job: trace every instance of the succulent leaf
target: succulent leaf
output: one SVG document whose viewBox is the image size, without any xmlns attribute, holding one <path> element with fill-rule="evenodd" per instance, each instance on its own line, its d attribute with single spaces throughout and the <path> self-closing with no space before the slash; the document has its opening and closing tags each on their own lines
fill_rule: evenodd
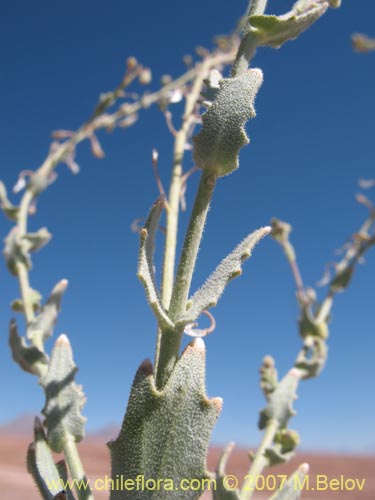
<svg viewBox="0 0 375 500">
<path fill-rule="evenodd" d="M 293 402 L 296 398 L 296 390 L 300 379 L 299 372 L 296 368 L 292 368 L 278 384 L 275 390 L 269 394 L 267 407 L 261 411 L 258 425 L 261 430 L 267 426 L 270 420 L 274 420 L 278 422 L 279 429 L 286 428 L 288 421 L 295 413 L 292 407 Z"/>
<path fill-rule="evenodd" d="M 308 464 L 302 464 L 292 476 L 287 480 L 282 489 L 276 492 L 269 500 L 297 500 L 301 498 L 301 493 L 303 489 L 304 479 L 309 470 Z"/>
<path fill-rule="evenodd" d="M 252 249 L 262 238 L 270 232 L 270 227 L 265 227 L 257 230 L 248 236 L 221 262 L 215 270 L 208 278 L 201 288 L 193 295 L 189 301 L 191 305 L 189 309 L 179 319 L 176 324 L 181 325 L 187 324 L 195 321 L 203 311 L 216 305 L 225 288 L 230 281 L 241 274 L 241 266 L 244 261 L 251 256 Z"/>
<path fill-rule="evenodd" d="M 27 463 L 28 471 L 32 476 L 44 500 L 53 500 L 61 491 L 61 481 L 66 485 L 67 477 L 67 472 L 64 464 L 60 462 L 58 465 L 54 463 L 51 451 L 46 440 L 45 434 L 40 420 L 36 417 L 34 428 L 34 441 L 29 447 L 27 455 Z M 74 500 L 72 493 L 68 490 L 65 498 L 68 500 Z"/>
<path fill-rule="evenodd" d="M 40 312 L 30 324 L 27 329 L 27 336 L 30 340 L 34 340 L 37 338 L 44 341 L 52 336 L 54 327 L 57 321 L 61 303 L 62 297 L 68 285 L 68 281 L 64 279 L 58 282 L 53 289 L 46 303 L 42 308 Z"/>
<path fill-rule="evenodd" d="M 18 262 L 23 263 L 28 270 L 31 269 L 32 265 L 29 250 L 29 244 L 26 240 L 19 238 L 19 232 L 17 227 L 13 227 L 4 241 L 5 243 L 3 254 L 5 258 L 9 271 L 14 275 L 17 276 L 18 272 L 17 267 Z"/>
<path fill-rule="evenodd" d="M 50 240 L 52 237 L 51 233 L 47 230 L 48 229 L 44 227 L 33 233 L 27 233 L 24 237 L 25 240 L 29 242 L 29 250 L 32 251 L 37 251 L 47 244 Z"/>
<path fill-rule="evenodd" d="M 138 276 L 145 289 L 148 301 L 152 309 L 161 328 L 173 328 L 174 326 L 163 307 L 161 301 L 155 278 L 153 258 L 155 247 L 155 239 L 163 207 L 163 201 L 159 198 L 154 204 L 147 219 L 144 227 L 141 231 L 140 240 L 140 246 L 138 264 Z"/>
<path fill-rule="evenodd" d="M 1 180 L 0 183 L 0 205 L 6 216 L 10 219 L 14 221 L 17 221 L 17 219 L 19 208 L 15 206 L 9 201 L 6 188 L 3 182 Z"/>
<path fill-rule="evenodd" d="M 40 382 L 45 391 L 46 397 L 46 402 L 42 412 L 46 418 L 48 433 L 48 442 L 52 450 L 56 452 L 61 452 L 65 441 L 71 439 L 78 442 L 84 437 L 84 427 L 86 420 L 80 413 L 85 402 L 85 397 L 80 386 L 76 384 L 75 379 L 77 368 L 73 360 L 72 351 L 68 338 L 64 335 L 60 335 L 57 340 L 53 349 L 47 373 L 42 378 Z"/>
<path fill-rule="evenodd" d="M 176 499 L 193 500 L 201 497 L 202 491 L 182 491 L 177 489 L 182 479 L 201 479 L 209 477 L 204 466 L 210 435 L 221 408 L 221 400 L 217 398 L 209 400 L 205 393 L 205 352 L 203 339 L 195 339 L 184 351 L 162 391 L 157 390 L 152 372 L 152 367 L 149 361 L 143 362 L 137 373 L 132 387 L 127 410 L 120 433 L 116 440 L 109 443 L 112 466 L 112 478 L 123 475 L 134 480 L 140 474 L 146 479 L 168 478 L 173 481 L 173 490 L 166 490 L 167 486 L 151 490 L 137 491 L 116 490 L 111 491 L 111 500 L 147 499 L 160 500 L 167 498 L 172 500 Z"/>
<path fill-rule="evenodd" d="M 9 342 L 13 358 L 23 370 L 36 375 L 40 375 L 41 371 L 45 370 L 45 369 L 48 364 L 48 359 L 44 352 L 40 351 L 36 346 L 28 346 L 24 338 L 19 336 L 15 320 L 12 320 L 10 325 L 9 334 Z"/>
<path fill-rule="evenodd" d="M 250 16 L 249 20 L 251 27 L 250 35 L 257 37 L 257 45 L 278 48 L 287 41 L 296 39 L 301 33 L 307 29 L 324 14 L 329 7 L 337 7 L 341 4 L 339 0 L 299 0 L 294 5 L 291 11 L 284 15 L 277 16 L 273 15 L 256 15 Z"/>
<path fill-rule="evenodd" d="M 210 104 L 209 108 L 202 116 L 203 125 L 199 133 L 193 138 L 194 146 L 194 159 L 198 168 L 204 169 L 219 177 L 227 175 L 238 168 L 238 161 L 239 150 L 249 142 L 244 126 L 248 119 L 255 117 L 254 100 L 263 80 L 262 72 L 258 69 L 252 69 L 237 77 L 223 79 L 219 82 L 220 90 L 216 90 L 215 100 Z"/>
</svg>

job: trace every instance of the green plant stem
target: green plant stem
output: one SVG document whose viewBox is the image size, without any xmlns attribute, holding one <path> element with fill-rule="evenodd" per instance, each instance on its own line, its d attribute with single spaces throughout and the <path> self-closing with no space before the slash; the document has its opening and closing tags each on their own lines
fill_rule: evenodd
<svg viewBox="0 0 375 500">
<path fill-rule="evenodd" d="M 87 479 L 80 459 L 75 441 L 71 438 L 67 438 L 64 442 L 63 452 L 66 459 L 70 474 L 72 480 L 76 480 L 75 482 L 76 486 L 75 487 L 78 498 L 78 500 L 94 500 L 94 498 L 89 487 Z M 87 485 L 87 489 L 85 489 L 86 483 Z"/>
<path fill-rule="evenodd" d="M 254 458 L 251 466 L 244 482 L 241 490 L 240 495 L 241 500 L 250 500 L 254 492 L 253 489 L 253 482 L 252 478 L 255 478 L 261 474 L 265 468 L 269 465 L 269 461 L 265 454 L 266 449 L 272 446 L 274 439 L 279 427 L 278 421 L 272 418 L 269 422 L 264 432 L 262 440 Z"/>
<path fill-rule="evenodd" d="M 246 72 L 251 61 L 255 54 L 257 46 L 258 40 L 251 30 L 251 26 L 247 20 L 244 27 L 244 32 L 232 69 L 231 74 L 232 78 L 238 76 Z M 266 8 L 268 0 L 250 0 L 247 11 L 247 18 L 251 15 L 262 15 Z"/>
<path fill-rule="evenodd" d="M 200 182 L 185 239 L 170 303 L 169 315 L 173 322 L 186 310 L 187 301 L 200 243 L 210 203 L 216 182 L 216 176 L 203 170 Z M 158 387 L 162 387 L 168 378 L 178 358 L 182 334 L 182 331 L 174 330 L 162 331 L 158 369 L 156 378 Z"/>
<path fill-rule="evenodd" d="M 265 12 L 268 1 L 269 0 L 251 0 L 249 4 L 248 13 L 249 16 L 254 15 L 261 15 Z"/>
<path fill-rule="evenodd" d="M 17 262 L 17 275 L 20 289 L 21 297 L 23 303 L 26 322 L 27 326 L 34 320 L 35 316 L 32 304 L 29 299 L 30 295 L 30 288 L 28 270 L 23 262 Z M 29 208 L 34 196 L 32 192 L 28 189 L 23 196 L 20 205 L 17 224 L 18 236 L 21 240 L 25 236 L 27 232 L 28 214 Z"/>
</svg>

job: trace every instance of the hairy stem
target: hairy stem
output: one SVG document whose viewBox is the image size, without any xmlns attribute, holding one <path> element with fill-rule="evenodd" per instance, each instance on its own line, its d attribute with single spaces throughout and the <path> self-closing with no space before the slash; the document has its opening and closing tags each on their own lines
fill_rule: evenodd
<svg viewBox="0 0 375 500">
<path fill-rule="evenodd" d="M 166 228 L 166 236 L 161 291 L 162 289 L 162 302 L 165 309 L 169 309 L 172 295 L 174 279 L 179 215 L 181 191 L 184 182 L 183 175 L 183 161 L 185 150 L 185 145 L 194 129 L 195 113 L 204 83 L 204 81 L 208 76 L 211 69 L 219 65 L 231 63 L 234 57 L 234 51 L 230 52 L 214 54 L 207 57 L 198 67 L 192 87 L 186 98 L 186 100 L 182 125 L 175 138 L 174 149 L 174 158 L 168 202 L 168 206 Z M 162 333 L 159 328 L 157 335 L 155 358 L 155 370 L 157 373 L 160 354 Z"/>
<path fill-rule="evenodd" d="M 87 479 L 80 459 L 75 441 L 71 438 L 67 438 L 64 443 L 63 453 L 64 453 L 72 480 L 76 480 L 75 483 L 75 487 L 78 498 L 78 500 L 94 500 L 94 498 L 89 487 Z"/>
<path fill-rule="evenodd" d="M 255 54 L 258 42 L 252 31 L 247 19 L 244 26 L 244 32 L 232 69 L 231 74 L 232 78 L 238 76 L 246 72 L 251 61 Z M 255 15 L 262 15 L 266 8 L 268 0 L 250 0 L 246 16 Z"/>
<path fill-rule="evenodd" d="M 182 165 L 185 149 L 185 145 L 189 138 L 195 121 L 195 112 L 197 103 L 200 98 L 204 81 L 208 76 L 211 69 L 219 64 L 224 64 L 232 61 L 234 53 L 225 53 L 207 57 L 199 66 L 195 80 L 189 93 L 186 98 L 186 101 L 182 125 L 176 136 L 174 146 L 174 161 L 170 188 L 168 202 L 169 209 L 167 215 L 166 239 L 163 269 L 162 288 L 162 298 L 163 306 L 168 310 L 173 288 L 178 225 L 179 206 L 182 183 L 182 178 L 183 170 Z"/>
<path fill-rule="evenodd" d="M 17 262 L 17 276 L 19 283 L 21 298 L 23 303 L 26 322 L 27 326 L 34 320 L 35 316 L 32 304 L 30 301 L 30 288 L 28 270 L 23 262 Z M 27 234 L 28 214 L 30 205 L 34 197 L 32 192 L 28 189 L 24 194 L 21 201 L 18 216 L 17 226 L 19 239 L 21 239 Z"/>
<path fill-rule="evenodd" d="M 216 176 L 203 170 L 200 182 L 185 239 L 170 303 L 169 314 L 173 322 L 186 310 L 186 308 L 191 282 L 204 227 L 210 203 L 216 182 Z M 182 331 L 170 330 L 162 332 L 158 369 L 156 379 L 159 387 L 163 386 L 165 382 L 168 378 L 178 358 L 182 334 Z"/>
<path fill-rule="evenodd" d="M 267 448 L 271 447 L 279 427 L 278 421 L 272 418 L 269 422 L 266 428 L 261 442 L 248 473 L 242 487 L 240 495 L 241 500 L 250 500 L 254 492 L 253 489 L 253 479 L 262 474 L 263 470 L 269 465 L 269 459 L 264 455 Z"/>
</svg>

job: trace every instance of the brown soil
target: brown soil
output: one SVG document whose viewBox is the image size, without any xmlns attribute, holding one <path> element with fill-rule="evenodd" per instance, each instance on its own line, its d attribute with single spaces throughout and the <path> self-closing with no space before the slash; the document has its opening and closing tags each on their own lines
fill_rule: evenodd
<svg viewBox="0 0 375 500">
<path fill-rule="evenodd" d="M 375 500 L 375 456 L 338 455 L 301 453 L 291 463 L 271 470 L 272 474 L 288 474 L 297 468 L 299 464 L 307 461 L 310 465 L 310 490 L 303 493 L 302 498 L 306 500 L 319 498 L 323 500 L 342 499 Z M 17 437 L 0 433 L 0 500 L 19 500 L 23 499 L 36 500 L 40 499 L 32 480 L 26 470 L 25 455 L 29 440 L 24 436 Z M 100 478 L 109 473 L 109 457 L 104 438 L 90 437 L 79 447 L 89 480 Z M 227 468 L 227 473 L 236 475 L 240 483 L 247 472 L 248 462 L 246 451 L 242 450 L 235 450 L 232 455 Z M 353 483 L 350 479 L 359 480 L 366 479 L 362 492 L 357 488 L 351 491 L 341 487 L 339 483 L 330 483 L 334 487 L 338 487 L 337 492 L 329 488 L 324 490 L 326 481 L 336 480 L 347 481 L 346 486 L 351 487 Z M 208 465 L 210 470 L 214 470 L 220 453 L 220 449 L 212 448 L 209 455 Z M 254 497 L 259 499 L 272 497 L 271 492 L 258 492 Z M 95 497 L 99 500 L 108 498 L 108 492 L 95 492 Z M 316 483 L 316 475 L 320 475 L 320 483 Z M 210 494 L 205 494 L 203 498 L 210 498 Z M 319 486 L 324 489 L 317 490 Z"/>
</svg>

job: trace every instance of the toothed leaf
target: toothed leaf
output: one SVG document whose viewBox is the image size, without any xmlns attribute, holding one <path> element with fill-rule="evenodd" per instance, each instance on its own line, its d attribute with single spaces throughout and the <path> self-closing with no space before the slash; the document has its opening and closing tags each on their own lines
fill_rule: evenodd
<svg viewBox="0 0 375 500">
<path fill-rule="evenodd" d="M 261 430 L 265 428 L 270 420 L 276 420 L 279 425 L 279 429 L 284 429 L 287 425 L 288 421 L 295 413 L 292 407 L 293 402 L 296 398 L 296 390 L 299 382 L 299 378 L 297 370 L 293 368 L 284 377 L 278 384 L 275 390 L 269 394 L 267 407 L 261 411 L 258 425 Z"/>
<path fill-rule="evenodd" d="M 0 181 L 0 205 L 6 216 L 10 219 L 14 221 L 17 221 L 18 211 L 19 213 L 19 208 L 13 205 L 12 204 L 9 200 L 7 196 L 7 191 L 2 181 Z"/>
<path fill-rule="evenodd" d="M 36 375 L 40 375 L 41 371 L 45 370 L 45 369 L 48 364 L 48 359 L 46 355 L 36 347 L 27 345 L 25 339 L 19 336 L 18 334 L 16 322 L 12 320 L 9 331 L 9 343 L 14 361 L 16 361 L 23 370 Z"/>
<path fill-rule="evenodd" d="M 47 340 L 53 334 L 53 330 L 58 318 L 58 314 L 60 310 L 61 300 L 67 286 L 67 280 L 62 280 L 55 285 L 46 303 L 42 308 L 40 312 L 30 324 L 27 329 L 27 336 L 30 340 L 38 338 L 43 341 Z"/>
<path fill-rule="evenodd" d="M 203 125 L 199 133 L 193 138 L 194 146 L 194 159 L 198 168 L 204 169 L 219 177 L 227 175 L 237 168 L 239 151 L 243 146 L 249 143 L 244 126 L 248 119 L 255 117 L 254 103 L 255 97 L 262 83 L 263 78 L 262 73 L 259 69 L 252 69 L 238 77 L 223 79 L 219 82 L 220 90 L 216 91 L 215 100 L 210 104 L 209 108 L 202 116 Z"/>
<path fill-rule="evenodd" d="M 111 491 L 110 500 L 130 500 L 134 499 L 151 500 L 179 499 L 192 500 L 201 497 L 202 491 L 178 491 L 174 489 L 182 480 L 201 479 L 208 477 L 205 467 L 205 459 L 211 432 L 219 413 L 221 402 L 207 399 L 205 392 L 205 363 L 204 344 L 201 339 L 196 339 L 184 351 L 162 391 L 156 389 L 150 362 L 143 362 L 137 373 L 132 387 L 127 410 L 121 430 L 117 439 L 109 444 L 112 464 L 112 479 L 120 475 L 135 480 L 138 475 L 142 475 L 146 479 L 167 478 L 173 481 L 173 488 L 164 482 L 163 487 L 152 490 L 137 491 L 115 490 Z"/>
<path fill-rule="evenodd" d="M 51 451 L 48 445 L 41 422 L 36 417 L 34 428 L 34 441 L 29 447 L 27 455 L 27 465 L 28 471 L 32 476 L 44 500 L 52 500 L 62 491 L 62 483 L 66 485 L 67 477 L 67 472 L 62 463 L 56 464 L 54 463 Z M 69 490 L 65 492 L 67 500 L 74 500 L 74 497 Z"/>
<path fill-rule="evenodd" d="M 153 258 L 155 247 L 155 240 L 163 207 L 162 201 L 160 199 L 156 201 L 151 210 L 144 227 L 141 231 L 140 240 L 140 246 L 138 264 L 138 276 L 145 289 L 148 301 L 152 309 L 161 328 L 173 328 L 173 324 L 162 305 L 155 278 Z"/>
<path fill-rule="evenodd" d="M 207 309 L 216 305 L 225 288 L 230 281 L 241 274 L 241 266 L 244 261 L 251 256 L 252 249 L 262 238 L 270 232 L 270 227 L 264 227 L 254 232 L 245 238 L 219 265 L 202 286 L 192 297 L 189 301 L 190 307 L 175 324 L 182 325 L 193 322 L 197 319 L 202 312 Z"/>
<path fill-rule="evenodd" d="M 301 498 L 301 493 L 304 488 L 304 478 L 308 472 L 308 468 L 307 464 L 302 464 L 297 470 L 285 483 L 282 489 L 276 492 L 269 500 L 297 500 Z"/>
<path fill-rule="evenodd" d="M 38 232 L 31 233 L 27 233 L 24 237 L 24 239 L 28 241 L 30 251 L 36 251 L 40 249 L 47 244 L 50 240 L 52 236 L 47 229 L 48 228 L 42 228 L 37 231 Z"/>
<path fill-rule="evenodd" d="M 289 40 L 293 40 L 296 38 L 322 16 L 328 8 L 328 2 L 320 3 L 314 2 L 301 12 L 295 9 L 288 13 L 282 16 L 267 16 L 263 15 L 250 17 L 250 23 L 252 28 L 251 32 L 256 34 L 258 41 L 258 45 L 265 45 L 277 48 Z"/>
<path fill-rule="evenodd" d="M 18 228 L 14 226 L 11 230 L 8 235 L 4 240 L 5 244 L 3 254 L 5 258 L 8 268 L 11 273 L 16 276 L 18 275 L 17 266 L 19 262 L 24 264 L 27 269 L 30 270 L 32 266 L 29 250 L 29 243 L 25 240 L 20 238 L 18 232 Z"/>
<path fill-rule="evenodd" d="M 70 343 L 65 335 L 61 335 L 57 340 L 53 349 L 47 373 L 41 380 L 41 385 L 45 390 L 46 402 L 42 412 L 46 417 L 48 433 L 48 442 L 53 451 L 61 453 L 65 440 L 72 439 L 78 443 L 84 436 L 84 427 L 86 420 L 80 413 L 85 402 L 85 398 L 80 386 L 74 381 L 77 368 L 73 360 Z"/>
</svg>

